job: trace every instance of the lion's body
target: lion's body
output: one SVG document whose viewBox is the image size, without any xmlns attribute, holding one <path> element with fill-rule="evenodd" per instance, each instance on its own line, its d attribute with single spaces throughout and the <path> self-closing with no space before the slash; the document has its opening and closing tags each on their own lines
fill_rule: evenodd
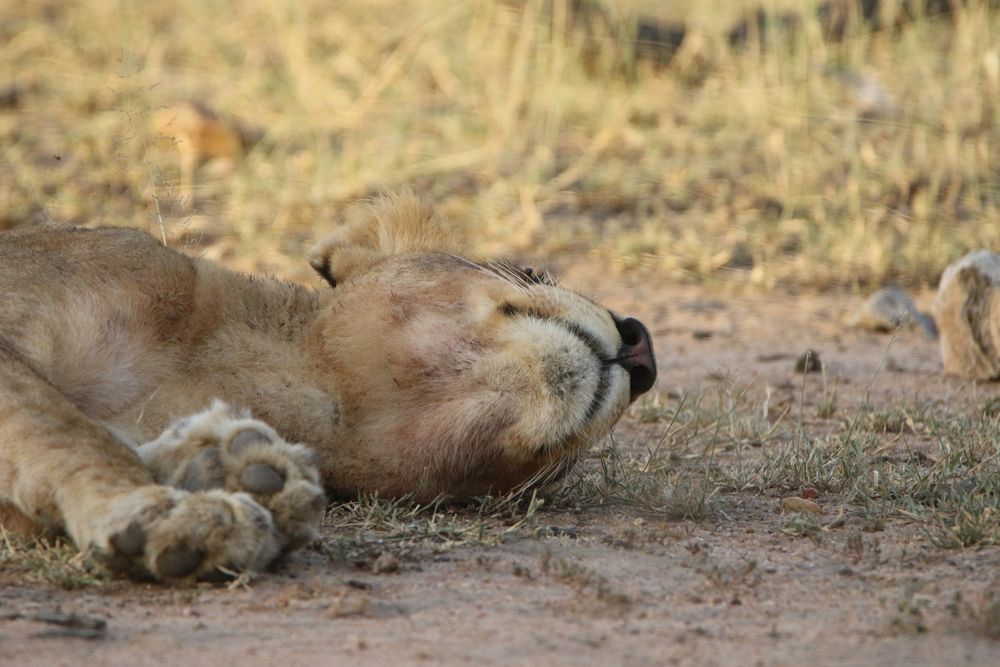
<svg viewBox="0 0 1000 667">
<path fill-rule="evenodd" d="M 7 525 L 33 523 L 66 530 L 78 545 L 100 552 L 114 565 L 139 568 L 166 580 L 202 576 L 220 566 L 261 567 L 283 548 L 307 538 L 323 510 L 319 482 L 337 496 L 367 491 L 424 498 L 503 491 L 563 467 L 581 448 L 610 429 L 630 399 L 629 371 L 609 367 L 621 343 L 618 321 L 591 302 L 547 284 L 536 285 L 451 255 L 438 225 L 416 200 L 404 197 L 385 202 L 370 217 L 320 245 L 310 259 L 335 287 L 320 292 L 270 279 L 244 276 L 166 248 L 142 232 L 116 229 L 20 232 L 7 234 L 0 245 L 0 501 L 6 501 Z"/>
<path fill-rule="evenodd" d="M 249 278 L 170 250 L 143 232 L 113 229 L 9 233 L 0 249 L 0 284 L 24 286 L 8 294 L 0 309 L 0 334 L 33 368 L 42 369 L 44 377 L 86 415 L 138 443 L 154 439 L 174 419 L 202 410 L 216 398 L 250 409 L 254 415 L 275 426 L 289 441 L 330 442 L 339 413 L 329 379 L 323 386 L 309 355 L 309 336 L 317 314 L 319 296 L 305 287 L 263 278 Z"/>
</svg>

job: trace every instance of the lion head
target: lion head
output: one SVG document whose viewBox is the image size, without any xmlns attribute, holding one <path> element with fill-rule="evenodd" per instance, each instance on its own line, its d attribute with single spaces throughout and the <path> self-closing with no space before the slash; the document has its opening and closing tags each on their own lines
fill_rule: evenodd
<svg viewBox="0 0 1000 667">
<path fill-rule="evenodd" d="M 310 255 L 310 263 L 332 286 L 322 308 L 321 358 L 335 382 L 342 409 L 344 447 L 351 454 L 323 462 L 324 470 L 333 471 L 328 487 L 349 493 L 370 489 L 393 495 L 417 488 L 417 497 L 429 498 L 442 493 L 458 496 L 503 492 L 526 485 L 547 483 L 562 475 L 583 449 L 608 434 L 632 400 L 652 387 L 657 373 L 650 336 L 640 321 L 618 316 L 589 299 L 556 285 L 549 276 L 505 262 L 483 262 L 468 258 L 455 243 L 453 234 L 416 196 L 405 194 L 380 198 L 360 218 L 319 243 Z M 337 489 L 340 476 L 363 481 L 359 488 Z"/>
</svg>

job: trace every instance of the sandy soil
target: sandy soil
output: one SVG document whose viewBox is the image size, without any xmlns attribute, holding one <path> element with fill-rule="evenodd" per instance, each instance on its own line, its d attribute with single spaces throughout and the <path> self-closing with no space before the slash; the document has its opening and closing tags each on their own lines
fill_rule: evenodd
<svg viewBox="0 0 1000 667">
<path fill-rule="evenodd" d="M 497 546 L 460 546 L 440 553 L 428 547 L 401 553 L 398 572 L 373 574 L 370 562 L 345 562 L 314 550 L 294 555 L 278 571 L 261 576 L 247 588 L 199 587 L 179 591 L 121 581 L 100 588 L 69 592 L 0 572 L 0 665 L 288 664 L 581 665 L 1000 665 L 1000 642 L 985 638 L 961 606 L 981 600 L 1000 583 L 1000 547 L 951 551 L 934 548 L 914 524 L 890 518 L 881 532 L 866 532 L 855 517 L 815 540 L 782 533 L 777 497 L 749 493 L 729 495 L 717 521 L 668 521 L 619 509 L 575 511 L 543 510 L 549 537 L 512 538 Z M 803 397 L 807 407 L 833 388 L 845 409 L 857 404 L 871 385 L 872 403 L 882 406 L 936 402 L 962 407 L 1000 393 L 996 387 L 976 386 L 942 376 L 936 345 L 914 329 L 895 337 L 854 331 L 843 324 L 856 300 L 845 296 L 727 295 L 639 280 L 603 288 L 581 274 L 566 280 L 622 312 L 637 315 L 649 323 L 659 353 L 662 393 L 684 394 L 724 377 L 744 379 L 776 405 Z M 95 640 L 63 635 L 65 628 L 32 617 L 56 611 L 106 619 L 106 630 Z M 642 448 L 664 426 L 640 424 L 634 415 L 621 424 L 616 440 L 621 448 Z M 818 374 L 809 375 L 805 386 L 793 370 L 796 357 L 809 348 L 817 351 L 827 366 L 826 387 Z M 836 511 L 839 500 L 822 498 L 827 515 Z"/>
</svg>

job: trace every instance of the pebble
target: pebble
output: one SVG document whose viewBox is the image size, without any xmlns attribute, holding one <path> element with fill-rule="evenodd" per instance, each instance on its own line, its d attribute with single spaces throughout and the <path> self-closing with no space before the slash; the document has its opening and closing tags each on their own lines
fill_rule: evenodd
<svg viewBox="0 0 1000 667">
<path fill-rule="evenodd" d="M 879 290 L 870 296 L 855 313 L 850 322 L 852 326 L 870 331 L 884 333 L 891 332 L 901 327 L 918 325 L 930 339 L 937 338 L 938 334 L 934 319 L 919 311 L 910 296 L 904 291 L 897 288 L 890 287 Z"/>
<path fill-rule="evenodd" d="M 374 574 L 393 573 L 397 572 L 400 564 L 398 558 L 392 554 L 387 552 L 382 552 L 372 564 L 372 571 Z"/>
</svg>

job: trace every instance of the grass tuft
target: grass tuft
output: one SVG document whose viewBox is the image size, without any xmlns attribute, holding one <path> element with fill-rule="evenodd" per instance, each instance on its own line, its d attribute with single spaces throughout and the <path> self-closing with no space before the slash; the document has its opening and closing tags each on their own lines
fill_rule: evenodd
<svg viewBox="0 0 1000 667">
<path fill-rule="evenodd" d="M 67 590 L 74 590 L 102 586 L 110 580 L 108 573 L 79 551 L 65 539 L 48 540 L 44 539 L 23 540 L 8 534 L 0 525 L 0 571 L 26 576 L 27 580 L 51 584 Z"/>
</svg>

